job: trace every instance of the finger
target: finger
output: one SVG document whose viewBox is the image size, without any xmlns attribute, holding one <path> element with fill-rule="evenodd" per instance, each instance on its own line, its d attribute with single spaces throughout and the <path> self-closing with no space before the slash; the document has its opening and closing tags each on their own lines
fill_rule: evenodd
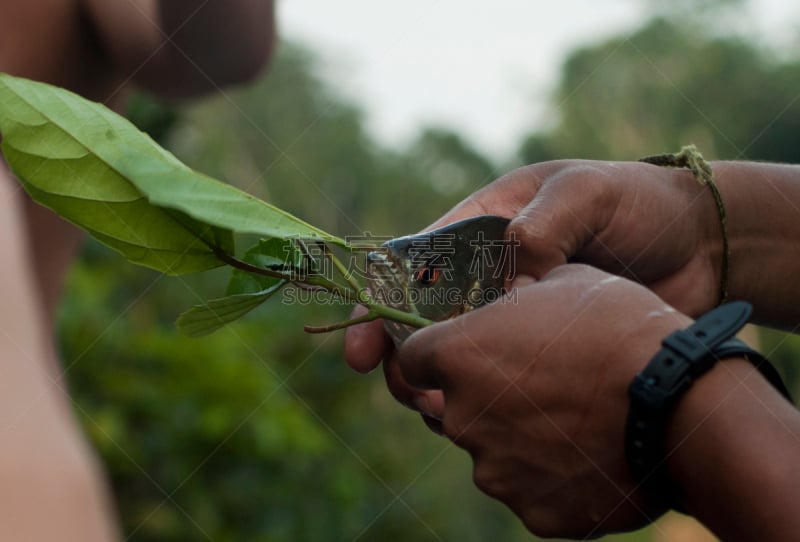
<svg viewBox="0 0 800 542">
<path fill-rule="evenodd" d="M 357 372 L 366 373 L 376 368 L 382 360 L 388 357 L 393 349 L 392 341 L 384 329 L 382 320 L 377 320 L 349 327 L 345 331 L 344 357 L 348 365 Z M 358 305 L 353 311 L 352 316 L 357 317 L 366 313 L 367 309 Z"/>
<path fill-rule="evenodd" d="M 446 438 L 443 428 L 441 420 L 430 417 L 423 413 L 421 416 L 426 426 L 433 432 L 438 435 Z"/>
<path fill-rule="evenodd" d="M 430 227 L 439 227 L 464 218 L 487 214 L 503 216 L 507 218 L 512 218 L 529 203 L 546 180 L 564 167 L 560 162 L 545 162 L 526 166 L 507 173 L 495 181 L 472 194 L 453 208 Z"/>
<path fill-rule="evenodd" d="M 478 199 L 469 198 L 456 206 L 422 231 L 426 231 L 445 226 L 463 219 L 489 214 L 494 214 L 511 217 L 505 210 L 494 207 L 487 207 Z"/>
<path fill-rule="evenodd" d="M 510 172 L 490 184 L 475 192 L 454 207 L 425 230 L 444 226 L 462 219 L 488 214 L 502 216 L 510 219 L 529 203 L 549 175 L 558 170 L 557 163 L 543 163 L 524 167 Z"/>
<path fill-rule="evenodd" d="M 398 402 L 411 409 L 435 419 L 440 419 L 444 412 L 444 398 L 441 390 L 424 390 L 412 387 L 406 381 L 395 356 L 391 356 L 382 363 L 387 386 L 391 394 Z"/>
<path fill-rule="evenodd" d="M 569 261 L 596 235 L 603 230 L 617 204 L 614 193 L 607 189 L 608 183 L 599 177 L 609 175 L 589 165 L 584 165 L 555 173 L 530 202 L 514 217 L 507 230 L 507 236 L 511 242 L 516 244 L 512 272 L 529 274 L 539 279 L 550 270 Z"/>
<path fill-rule="evenodd" d="M 391 356 L 385 360 L 382 364 L 385 379 L 387 387 L 394 399 L 404 406 L 414 410 L 419 410 L 414 406 L 415 389 L 408 384 L 403 377 L 402 373 L 395 356 Z"/>
<path fill-rule="evenodd" d="M 443 381 L 439 368 L 441 358 L 440 354 L 447 351 L 450 340 L 453 336 L 452 329 L 452 320 L 447 320 L 416 331 L 403 343 L 397 354 L 397 358 L 403 377 L 408 384 L 420 389 L 444 389 Z"/>
<path fill-rule="evenodd" d="M 520 289 L 529 286 L 538 282 L 535 278 L 529 275 L 517 274 L 519 275 L 515 275 L 510 285 L 511 289 L 512 288 Z"/>
<path fill-rule="evenodd" d="M 625 280 L 620 277 L 588 264 L 574 263 L 559 266 L 551 270 L 536 282 L 541 285 L 551 286 L 558 282 L 567 282 L 576 286 L 583 285 L 587 287 L 598 284 L 612 283 Z M 514 285 L 518 287 L 523 287 L 530 284 L 530 277 L 523 275 L 514 281 Z"/>
</svg>

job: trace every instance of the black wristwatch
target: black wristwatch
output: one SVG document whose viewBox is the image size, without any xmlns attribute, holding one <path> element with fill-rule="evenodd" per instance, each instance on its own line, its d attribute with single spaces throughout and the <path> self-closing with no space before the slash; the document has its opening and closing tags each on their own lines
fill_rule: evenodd
<svg viewBox="0 0 800 542">
<path fill-rule="evenodd" d="M 753 309 L 747 302 L 733 302 L 718 307 L 700 318 L 687 329 L 674 332 L 662 341 L 662 348 L 636 377 L 629 388 L 630 406 L 626 427 L 625 448 L 628 463 L 636 480 L 652 498 L 679 509 L 680 501 L 668 479 L 664 466 L 666 425 L 677 402 L 693 381 L 706 372 L 719 360 L 734 357 L 745 358 L 755 365 L 762 375 L 791 402 L 791 397 L 779 375 L 767 359 L 733 336 L 747 323 Z"/>
</svg>

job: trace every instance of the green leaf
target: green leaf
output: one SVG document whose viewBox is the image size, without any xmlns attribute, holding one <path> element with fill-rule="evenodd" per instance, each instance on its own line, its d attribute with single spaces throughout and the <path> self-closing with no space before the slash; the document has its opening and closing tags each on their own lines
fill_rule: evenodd
<svg viewBox="0 0 800 542">
<path fill-rule="evenodd" d="M 179 317 L 177 322 L 178 330 L 191 337 L 200 337 L 211 333 L 247 314 L 268 299 L 287 282 L 280 278 L 256 274 L 235 268 L 232 273 L 226 297 L 209 301 L 202 305 L 194 306 Z M 264 268 L 288 266 L 299 266 L 303 258 L 293 241 L 281 239 L 262 239 L 245 253 L 242 259 L 247 263 L 257 267 Z"/>
<path fill-rule="evenodd" d="M 124 255 L 130 261 L 170 274 L 183 274 L 201 271 L 220 266 L 220 262 L 206 243 L 213 243 L 217 232 L 176 212 L 168 212 L 148 204 L 146 200 L 140 199 L 130 202 L 97 202 L 43 192 L 24 181 L 19 181 L 35 201 L 58 212 L 63 217 L 79 225 L 101 242 Z M 232 239 L 226 239 L 220 243 L 222 250 L 233 250 Z M 182 225 L 190 223 L 190 228 Z"/>
<path fill-rule="evenodd" d="M 34 199 L 89 231 L 133 261 L 173 274 L 186 273 L 222 265 L 214 256 L 215 249 L 233 253 L 232 233 L 252 233 L 267 237 L 317 239 L 345 246 L 345 242 L 249 194 L 190 169 L 123 118 L 102 105 L 84 99 L 68 91 L 37 82 L 0 74 L 0 129 L 3 155 Z"/>
<path fill-rule="evenodd" d="M 254 246 L 247 250 L 242 259 L 247 263 L 262 268 L 268 268 L 277 266 L 298 267 L 302 261 L 302 255 L 298 250 L 294 242 L 290 240 L 276 239 L 262 239 Z M 255 293 L 269 289 L 282 279 L 252 273 L 239 269 L 234 269 L 227 289 L 227 295 L 231 295 Z"/>
<path fill-rule="evenodd" d="M 272 288 L 259 293 L 241 294 L 229 296 L 222 298 L 208 301 L 204 304 L 195 306 L 180 315 L 177 321 L 177 326 L 180 332 L 190 337 L 199 337 L 207 335 L 240 318 L 264 302 L 270 297 L 284 284 L 279 280 Z"/>
<path fill-rule="evenodd" d="M 127 122 L 103 107 L 56 88 L 0 74 L 0 128 L 3 154 L 22 185 L 34 200 L 81 227 L 130 260 L 169 274 L 182 274 L 201 271 L 222 265 L 214 253 L 215 249 L 232 252 L 234 248 L 232 232 L 203 223 L 179 211 L 151 204 L 139 189 L 116 168 L 91 149 L 96 140 L 114 136 L 118 129 L 97 119 L 104 114 L 120 121 L 137 139 L 148 142 L 155 149 L 159 149 L 147 136 L 130 127 Z M 123 156 L 130 150 L 123 144 L 114 152 Z"/>
</svg>

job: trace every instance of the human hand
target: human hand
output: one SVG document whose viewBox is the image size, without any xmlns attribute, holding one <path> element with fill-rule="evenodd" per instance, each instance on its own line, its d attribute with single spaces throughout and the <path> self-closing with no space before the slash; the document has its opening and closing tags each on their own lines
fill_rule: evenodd
<svg viewBox="0 0 800 542">
<path fill-rule="evenodd" d="M 251 80 L 259 74 L 273 53 L 276 41 L 273 0 L 84 0 L 87 15 L 103 45 L 104 58 L 127 82 L 131 81 L 164 99 L 180 100 L 218 91 L 222 87 Z"/>
<path fill-rule="evenodd" d="M 619 163 L 584 161 L 558 161 L 531 165 L 512 172 L 470 196 L 428 228 L 434 228 L 471 216 L 492 214 L 513 218 L 506 233 L 520 242 L 514 260 L 515 272 L 540 277 L 555 267 L 570 261 L 584 262 L 643 283 L 684 313 L 699 316 L 717 303 L 721 258 L 719 220 L 711 195 L 687 171 L 669 170 L 642 163 Z M 408 387 L 392 361 L 393 345 L 385 334 L 381 320 L 349 328 L 346 333 L 345 358 L 350 366 L 360 372 L 372 371 L 383 359 L 388 384 L 394 395 L 405 404 L 419 405 L 429 402 L 442 403 L 437 392 L 424 392 Z M 359 307 L 354 315 L 363 313 Z"/>
<path fill-rule="evenodd" d="M 629 278 L 646 285 L 682 312 L 699 315 L 713 308 L 718 301 L 721 233 L 717 211 L 708 189 L 698 184 L 688 170 L 671 170 L 639 162 L 604 162 L 571 160 L 536 164 L 515 170 L 467 198 L 435 223 L 433 227 L 478 214 L 497 214 L 513 218 L 506 233 L 521 243 L 515 257 L 515 272 L 539 278 L 556 266 L 569 262 L 581 262 Z"/>
<path fill-rule="evenodd" d="M 623 444 L 630 382 L 659 348 L 661 339 L 676 329 L 686 327 L 691 321 L 642 286 L 587 266 L 567 264 L 547 274 L 538 282 L 522 275 L 514 282 L 517 296 L 415 332 L 398 351 L 395 362 L 408 384 L 420 389 L 442 389 L 444 402 L 428 406 L 441 421 L 441 431 L 473 457 L 475 483 L 479 488 L 508 505 L 534 533 L 546 536 L 596 536 L 612 531 L 632 529 L 651 522 L 664 511 L 641 497 L 626 464 Z"/>
</svg>

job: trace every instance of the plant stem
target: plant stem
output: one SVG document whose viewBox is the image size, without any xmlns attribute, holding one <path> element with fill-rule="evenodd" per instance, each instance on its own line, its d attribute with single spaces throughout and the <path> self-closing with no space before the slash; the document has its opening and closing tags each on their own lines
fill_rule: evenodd
<svg viewBox="0 0 800 542">
<path fill-rule="evenodd" d="M 214 249 L 215 255 L 222 261 L 230 266 L 247 272 L 281 279 L 291 282 L 300 282 L 308 285 L 322 287 L 330 293 L 337 295 L 347 300 L 351 299 L 367 308 L 369 312 L 362 317 L 356 318 L 328 326 L 317 327 L 309 326 L 307 331 L 316 332 L 331 331 L 380 318 L 384 318 L 413 326 L 419 328 L 430 325 L 434 322 L 415 314 L 402 311 L 377 302 L 359 285 L 337 257 L 331 253 L 326 245 L 326 254 L 330 255 L 332 261 L 339 271 L 348 282 L 349 287 L 345 287 L 321 275 L 309 276 L 299 281 L 297 276 L 255 266 L 243 261 L 220 249 Z"/>
<path fill-rule="evenodd" d="M 358 299 L 351 290 L 320 275 L 307 277 L 306 279 L 298 282 L 314 286 L 319 286 L 327 290 L 331 293 L 338 295 L 347 299 L 353 299 L 358 303 Z"/>
<path fill-rule="evenodd" d="M 212 247 L 216 257 L 230 266 L 250 273 L 282 279 L 288 281 L 293 281 L 297 278 L 289 274 L 283 273 L 269 269 L 258 267 L 243 261 L 224 251 L 215 247 Z"/>
<path fill-rule="evenodd" d="M 367 303 L 359 300 L 359 303 L 368 308 L 370 312 L 374 312 L 381 318 L 392 320 L 401 323 L 407 324 L 413 327 L 418 328 L 426 327 L 436 322 L 425 318 L 415 313 L 407 312 L 374 302 Z"/>
<path fill-rule="evenodd" d="M 349 271 L 339 259 L 330 249 L 326 244 L 324 247 L 325 254 L 332 262 L 342 276 L 347 282 L 360 301 L 360 293 L 363 289 L 362 285 L 358 283 Z"/>
<path fill-rule="evenodd" d="M 343 329 L 350 326 L 375 320 L 380 317 L 377 313 L 370 311 L 364 315 L 326 326 L 304 326 L 304 331 L 311 333 L 323 333 Z"/>
<path fill-rule="evenodd" d="M 362 285 L 358 283 L 350 272 L 338 258 L 332 252 L 329 247 L 325 244 L 325 253 L 331 260 L 343 277 L 348 283 L 356 297 L 356 301 L 369 309 L 368 315 L 374 313 L 375 315 L 372 319 L 379 317 L 405 323 L 417 328 L 424 327 L 433 323 L 433 322 L 420 316 L 417 314 L 401 311 L 377 302 L 372 298 Z"/>
<path fill-rule="evenodd" d="M 409 325 L 416 328 L 421 328 L 433 324 L 434 322 L 415 314 L 402 311 L 380 304 L 372 304 L 370 305 L 364 305 L 370 310 L 365 315 L 326 326 L 304 326 L 305 331 L 311 333 L 321 333 L 333 331 L 382 318 Z"/>
</svg>

